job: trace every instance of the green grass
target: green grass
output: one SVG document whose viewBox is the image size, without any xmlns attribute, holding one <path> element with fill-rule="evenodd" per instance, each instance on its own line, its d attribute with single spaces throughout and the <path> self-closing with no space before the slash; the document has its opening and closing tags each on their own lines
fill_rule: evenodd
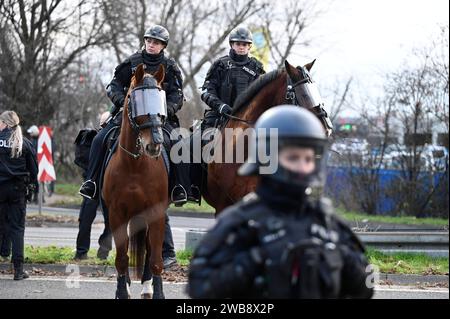
<svg viewBox="0 0 450 319">
<path fill-rule="evenodd" d="M 177 251 L 176 254 L 177 262 L 182 266 L 187 266 L 189 265 L 193 255 L 193 252 L 190 250 L 179 250 L 181 251 Z"/>
<path fill-rule="evenodd" d="M 436 275 L 444 275 L 449 273 L 449 261 L 448 257 L 433 257 L 423 254 L 400 253 L 390 254 L 386 254 L 372 249 L 368 249 L 367 256 L 370 263 L 379 267 L 381 273 L 404 274 Z"/>
<path fill-rule="evenodd" d="M 377 265 L 382 273 L 401 274 L 435 275 L 444 275 L 449 273 L 449 261 L 448 257 L 432 257 L 422 254 L 399 253 L 393 254 L 386 254 L 369 248 L 367 252 L 369 263 Z M 114 266 L 115 250 L 111 251 L 110 255 L 106 261 L 100 260 L 96 257 L 96 250 L 91 250 L 88 255 L 89 259 L 84 261 L 74 262 L 72 259 L 75 252 L 73 248 L 67 247 L 57 247 L 53 246 L 41 247 L 26 245 L 25 250 L 25 262 L 36 264 L 71 264 L 76 263 L 82 265 L 105 265 Z M 178 263 L 182 266 L 188 266 L 192 258 L 193 252 L 189 250 L 181 250 L 176 252 L 176 256 Z"/>
<path fill-rule="evenodd" d="M 78 184 L 60 184 L 56 183 L 55 186 L 55 194 L 69 196 L 75 196 L 80 197 L 78 194 L 78 189 L 79 191 L 80 185 Z"/>
<path fill-rule="evenodd" d="M 208 204 L 207 203 L 203 198 L 200 207 L 198 204 L 194 203 L 188 203 L 184 205 L 181 207 L 176 207 L 173 205 L 169 206 L 172 211 L 186 211 L 202 213 L 214 213 L 215 209 Z"/>
<path fill-rule="evenodd" d="M 88 254 L 89 259 L 81 261 L 75 261 L 72 259 L 75 255 L 75 251 L 72 247 L 39 246 L 25 245 L 25 263 L 34 264 L 74 264 L 74 263 L 82 265 L 105 265 L 114 266 L 115 253 L 114 249 L 111 251 L 107 260 L 101 260 L 96 257 L 97 252 L 95 249 L 91 249 Z M 192 251 L 186 250 L 176 251 L 176 256 L 178 263 L 182 266 L 188 266 L 192 257 Z"/>
<path fill-rule="evenodd" d="M 349 212 L 339 208 L 336 210 L 338 215 L 349 221 L 363 222 L 375 222 L 395 224 L 416 225 L 421 225 L 444 226 L 448 226 L 450 220 L 442 218 L 418 218 L 411 216 L 380 216 L 368 215 L 360 213 L 354 212 Z"/>
<path fill-rule="evenodd" d="M 70 247 L 42 246 L 37 247 L 35 246 L 26 245 L 25 250 L 25 263 L 42 264 L 71 264 L 75 263 L 83 265 L 114 265 L 114 259 L 115 253 L 113 250 L 107 260 L 99 260 L 96 256 L 97 251 L 92 249 L 88 252 L 89 259 L 75 262 L 71 259 L 75 256 L 75 250 Z"/>
</svg>

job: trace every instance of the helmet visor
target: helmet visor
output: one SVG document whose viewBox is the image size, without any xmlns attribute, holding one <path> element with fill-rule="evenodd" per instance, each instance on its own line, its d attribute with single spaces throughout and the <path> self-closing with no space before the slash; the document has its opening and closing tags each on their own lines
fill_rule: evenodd
<svg viewBox="0 0 450 319">
<path fill-rule="evenodd" d="M 138 87 L 131 92 L 131 110 L 133 118 L 144 115 L 152 115 L 167 116 L 167 109 L 166 102 L 165 91 L 155 88 L 142 87 Z"/>
<path fill-rule="evenodd" d="M 295 89 L 296 97 L 299 105 L 308 109 L 318 106 L 323 104 L 323 101 L 318 89 L 317 83 L 311 83 L 307 82 L 299 85 Z"/>
</svg>

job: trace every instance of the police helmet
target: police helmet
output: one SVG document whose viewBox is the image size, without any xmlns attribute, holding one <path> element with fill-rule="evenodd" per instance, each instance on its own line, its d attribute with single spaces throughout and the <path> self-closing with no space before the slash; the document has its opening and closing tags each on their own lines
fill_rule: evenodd
<svg viewBox="0 0 450 319">
<path fill-rule="evenodd" d="M 291 186 L 299 186 L 304 188 L 323 184 L 323 175 L 326 153 L 328 142 L 324 129 L 318 118 L 305 108 L 289 105 L 281 105 L 271 108 L 262 114 L 255 124 L 255 131 L 253 142 L 253 153 L 251 152 L 246 162 L 238 169 L 238 174 L 242 176 L 259 175 L 265 178 Z M 289 170 L 278 164 L 277 168 L 274 174 L 262 175 L 260 168 L 267 164 L 262 162 L 258 154 L 262 151 L 266 153 L 272 162 L 276 156 L 276 163 L 278 163 L 278 154 L 283 148 L 289 146 L 296 146 L 313 149 L 315 156 L 315 167 L 314 172 L 304 176 Z M 268 154 L 270 151 L 270 140 L 276 139 L 278 146 L 276 154 Z M 264 138 L 264 143 L 260 140 Z M 262 132 L 266 134 L 259 134 Z"/>
<path fill-rule="evenodd" d="M 253 43 L 253 37 L 251 32 L 248 28 L 244 27 L 238 27 L 234 29 L 230 32 L 229 39 L 229 43 L 238 42 Z"/>
<path fill-rule="evenodd" d="M 163 42 L 167 45 L 169 41 L 170 36 L 168 30 L 165 28 L 159 25 L 155 25 L 147 29 L 144 35 L 144 40 L 147 38 L 151 38 L 159 40 Z"/>
</svg>

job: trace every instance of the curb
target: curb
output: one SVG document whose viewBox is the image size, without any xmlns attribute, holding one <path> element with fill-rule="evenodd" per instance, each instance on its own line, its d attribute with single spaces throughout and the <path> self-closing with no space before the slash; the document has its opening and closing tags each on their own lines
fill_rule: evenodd
<svg viewBox="0 0 450 319">
<path fill-rule="evenodd" d="M 94 274 L 98 277 L 113 277 L 116 273 L 115 267 L 106 265 L 86 265 L 70 264 L 66 265 L 58 264 L 24 264 L 24 269 L 30 272 L 34 268 L 43 271 L 70 274 L 74 271 L 75 266 L 79 267 L 79 273 L 83 275 L 88 274 Z M 405 275 L 380 273 L 379 280 L 389 285 L 402 285 L 425 284 L 433 284 L 440 283 L 449 284 L 449 275 Z M 10 270 L 13 265 L 9 263 L 0 263 L 0 271 Z"/>
<path fill-rule="evenodd" d="M 448 232 L 448 226 L 420 225 L 413 225 L 393 224 L 385 223 L 363 222 L 347 221 L 351 227 L 360 229 L 367 232 L 396 231 L 437 231 Z M 169 216 L 180 217 L 186 217 L 215 219 L 214 213 L 202 212 L 185 210 L 180 212 L 177 208 L 170 207 L 168 211 Z M 78 217 L 80 207 L 59 207 L 43 206 L 42 209 L 43 213 L 58 214 Z M 38 207 L 35 205 L 27 205 L 27 210 L 33 213 L 37 212 Z M 102 212 L 98 209 L 97 214 L 97 220 L 103 220 Z"/>
</svg>

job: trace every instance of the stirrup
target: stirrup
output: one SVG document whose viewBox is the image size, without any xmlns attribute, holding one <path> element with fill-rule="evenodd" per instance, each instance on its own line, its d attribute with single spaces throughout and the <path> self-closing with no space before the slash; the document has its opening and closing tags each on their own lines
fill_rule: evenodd
<svg viewBox="0 0 450 319">
<path fill-rule="evenodd" d="M 192 184 L 191 187 L 191 195 L 188 195 L 188 201 L 194 202 L 199 204 L 200 206 L 201 200 L 201 195 L 200 188 L 197 186 Z"/>
<path fill-rule="evenodd" d="M 86 180 L 81 186 L 79 190 L 78 194 L 86 198 L 91 200 L 96 198 L 97 191 L 97 187 L 95 181 L 93 181 L 90 179 L 88 180 Z M 92 196 L 90 196 L 87 194 L 82 193 L 81 190 L 83 187 L 83 186 L 87 184 L 89 182 L 91 182 L 94 186 L 94 192 Z"/>
<path fill-rule="evenodd" d="M 172 189 L 171 196 L 171 202 L 177 206 L 177 207 L 182 206 L 187 202 L 187 193 L 184 187 L 180 184 L 178 184 Z M 181 188 L 182 189 L 184 194 L 184 199 L 174 200 L 174 193 L 177 188 Z"/>
</svg>

